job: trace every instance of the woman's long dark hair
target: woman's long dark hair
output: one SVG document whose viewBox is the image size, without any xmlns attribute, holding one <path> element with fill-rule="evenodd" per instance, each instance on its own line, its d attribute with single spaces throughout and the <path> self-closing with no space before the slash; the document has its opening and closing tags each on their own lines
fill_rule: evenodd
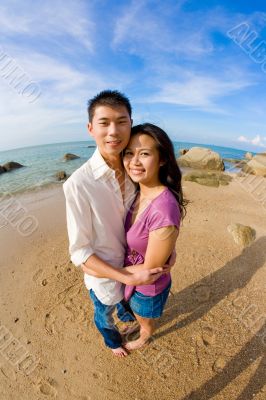
<svg viewBox="0 0 266 400">
<path fill-rule="evenodd" d="M 159 179 L 162 184 L 169 188 L 169 189 L 173 194 L 178 202 L 182 218 L 184 218 L 186 211 L 185 206 L 187 203 L 183 196 L 182 185 L 181 187 L 182 174 L 175 157 L 173 144 L 172 143 L 166 132 L 157 126 L 150 123 L 145 123 L 134 126 L 131 131 L 131 136 L 141 133 L 148 135 L 154 139 L 157 145 L 160 157 L 160 161 L 164 163 L 160 168 L 159 173 Z"/>
</svg>

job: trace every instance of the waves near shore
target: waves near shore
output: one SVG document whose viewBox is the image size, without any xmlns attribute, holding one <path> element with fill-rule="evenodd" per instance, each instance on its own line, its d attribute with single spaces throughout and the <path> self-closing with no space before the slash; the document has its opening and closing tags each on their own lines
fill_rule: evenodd
<svg viewBox="0 0 266 400">
<path fill-rule="evenodd" d="M 81 141 L 83 142 L 75 142 L 51 144 L 17 149 L 0 152 L 0 165 L 10 161 L 15 161 L 25 165 L 25 167 L 0 175 L 0 193 L 6 193 L 15 194 L 34 190 L 38 190 L 46 187 L 60 184 L 56 178 L 56 173 L 63 170 L 69 175 L 75 171 L 80 166 L 92 155 L 95 149 L 95 142 Z M 180 148 L 189 148 L 196 146 L 207 147 L 219 153 L 224 158 L 243 159 L 245 151 L 223 147 L 208 145 L 197 144 L 181 142 L 174 142 L 175 152 L 178 157 Z M 67 153 L 77 154 L 80 158 L 66 162 L 62 157 Z M 233 165 L 225 161 L 225 168 L 232 170 Z"/>
</svg>

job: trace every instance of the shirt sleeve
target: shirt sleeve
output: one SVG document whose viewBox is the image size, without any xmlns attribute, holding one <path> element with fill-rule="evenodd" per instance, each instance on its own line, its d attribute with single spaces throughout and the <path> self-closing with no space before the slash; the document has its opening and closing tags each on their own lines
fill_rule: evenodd
<svg viewBox="0 0 266 400">
<path fill-rule="evenodd" d="M 174 198 L 170 197 L 166 197 L 166 198 L 160 201 L 153 203 L 149 213 L 148 220 L 148 225 L 149 231 L 151 231 L 165 227 L 170 226 L 175 226 L 179 229 L 181 217 L 180 210 L 177 202 Z"/>
<path fill-rule="evenodd" d="M 67 226 L 69 241 L 69 250 L 72 262 L 77 266 L 81 265 L 84 262 L 94 253 L 91 240 L 92 236 L 92 221 L 91 208 L 88 200 L 80 191 L 75 183 L 69 180 L 64 183 L 63 188 L 66 200 L 66 208 Z"/>
</svg>

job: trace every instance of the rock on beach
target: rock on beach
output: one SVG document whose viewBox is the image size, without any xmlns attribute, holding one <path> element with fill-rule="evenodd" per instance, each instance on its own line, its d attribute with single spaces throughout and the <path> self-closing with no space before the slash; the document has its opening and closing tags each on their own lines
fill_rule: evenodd
<svg viewBox="0 0 266 400">
<path fill-rule="evenodd" d="M 266 153 L 260 153 L 253 157 L 247 164 L 243 166 L 242 171 L 248 173 L 255 175 L 266 177 Z"/>
<path fill-rule="evenodd" d="M 183 180 L 185 181 L 189 181 L 197 183 L 202 185 L 214 187 L 218 187 L 220 185 L 227 185 L 232 181 L 232 177 L 229 175 L 219 172 L 203 171 L 199 170 L 201 171 L 193 171 L 188 173 L 183 176 Z"/>
<path fill-rule="evenodd" d="M 203 169 L 220 171 L 224 171 L 225 167 L 223 161 L 221 157 L 218 153 L 211 150 L 207 148 L 199 147 L 192 147 L 187 153 L 181 156 L 177 159 L 178 165 L 182 167 L 188 167 L 198 169 Z"/>
<path fill-rule="evenodd" d="M 253 157 L 252 153 L 248 152 L 245 154 L 245 157 L 247 160 L 251 160 Z"/>
<path fill-rule="evenodd" d="M 2 166 L 0 166 L 0 173 L 8 172 L 14 170 L 14 169 L 18 169 L 23 167 L 25 166 L 17 162 L 11 161 L 6 163 Z"/>
<path fill-rule="evenodd" d="M 256 235 L 256 231 L 250 227 L 237 223 L 233 224 L 232 224 L 227 227 L 228 232 L 231 233 L 235 242 L 236 243 L 244 247 L 246 247 L 250 245 L 255 239 Z"/>
<path fill-rule="evenodd" d="M 64 158 L 65 161 L 68 161 L 80 158 L 80 157 L 74 154 L 70 153 L 66 153 L 63 158 Z"/>
<path fill-rule="evenodd" d="M 68 176 L 65 171 L 60 171 L 58 172 L 57 172 L 55 176 L 58 181 L 66 180 Z"/>
</svg>

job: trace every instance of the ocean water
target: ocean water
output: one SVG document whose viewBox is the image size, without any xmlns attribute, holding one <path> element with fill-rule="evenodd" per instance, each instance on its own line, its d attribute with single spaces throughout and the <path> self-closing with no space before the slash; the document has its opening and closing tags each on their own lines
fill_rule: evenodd
<svg viewBox="0 0 266 400">
<path fill-rule="evenodd" d="M 58 171 L 64 170 L 67 174 L 70 174 L 85 162 L 93 153 L 95 149 L 95 142 L 82 141 L 80 142 L 73 142 L 42 145 L 5 151 L 0 152 L 0 166 L 9 161 L 17 161 L 26 167 L 5 173 L 0 174 L 0 193 L 8 193 L 12 194 L 39 189 L 46 186 L 53 185 L 58 185 L 62 183 L 56 180 L 55 175 Z M 207 147 L 219 153 L 224 158 L 229 158 L 240 159 L 244 158 L 245 151 L 229 148 L 210 145 L 205 145 L 192 143 L 178 142 L 174 142 L 175 154 L 179 156 L 179 149 L 184 148 L 189 148 L 196 146 Z M 64 161 L 63 157 L 65 153 L 72 153 L 77 155 L 81 158 L 71 161 Z M 236 170 L 231 163 L 225 162 L 226 170 L 230 169 L 232 171 Z"/>
</svg>

